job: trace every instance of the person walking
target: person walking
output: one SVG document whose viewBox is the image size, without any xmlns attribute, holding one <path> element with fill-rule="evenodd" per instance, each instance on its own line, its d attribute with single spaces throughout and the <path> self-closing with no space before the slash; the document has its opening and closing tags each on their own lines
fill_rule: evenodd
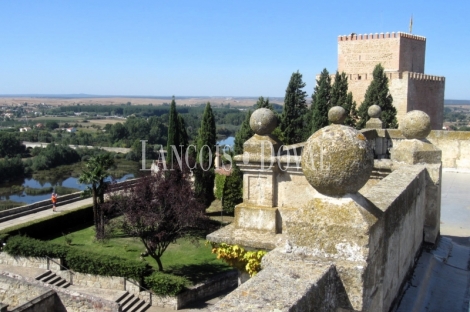
<svg viewBox="0 0 470 312">
<path fill-rule="evenodd" d="M 51 198 L 52 204 L 52 208 L 53 212 L 56 212 L 57 195 L 56 193 L 52 193 Z"/>
</svg>

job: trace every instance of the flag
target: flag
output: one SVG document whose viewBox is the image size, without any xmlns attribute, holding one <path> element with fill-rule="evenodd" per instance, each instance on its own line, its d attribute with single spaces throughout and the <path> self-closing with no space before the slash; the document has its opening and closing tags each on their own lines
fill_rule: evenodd
<svg viewBox="0 0 470 312">
<path fill-rule="evenodd" d="M 409 32 L 411 35 L 412 31 L 413 21 L 413 16 L 411 15 L 409 26 Z"/>
</svg>

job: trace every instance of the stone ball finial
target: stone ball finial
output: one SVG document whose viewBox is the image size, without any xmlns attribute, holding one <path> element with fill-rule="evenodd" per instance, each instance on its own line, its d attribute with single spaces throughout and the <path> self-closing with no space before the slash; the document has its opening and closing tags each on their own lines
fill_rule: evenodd
<svg viewBox="0 0 470 312">
<path fill-rule="evenodd" d="M 343 124 L 343 123 L 347 116 L 346 112 L 344 108 L 340 106 L 335 106 L 331 108 L 328 113 L 328 120 L 333 124 Z"/>
<path fill-rule="evenodd" d="M 265 108 L 259 108 L 252 113 L 250 120 L 250 127 L 256 134 L 261 135 L 266 135 L 271 134 L 274 129 L 276 128 L 277 124 L 277 118 L 273 112 L 269 109 Z"/>
<path fill-rule="evenodd" d="M 307 141 L 302 154 L 302 170 L 309 183 L 319 192 L 325 195 L 338 197 L 350 193 L 356 193 L 368 180 L 373 168 L 373 151 L 371 146 L 363 134 L 352 128 L 347 126 L 334 124 L 323 128 L 314 133 Z"/>
<path fill-rule="evenodd" d="M 407 139 L 423 139 L 427 137 L 431 131 L 431 121 L 429 115 L 422 111 L 418 110 L 414 110 L 409 112 L 408 112 L 402 120 L 399 127 L 403 135 Z"/>
<path fill-rule="evenodd" d="M 380 118 L 382 111 L 379 105 L 374 104 L 368 108 L 368 114 L 370 118 Z"/>
</svg>

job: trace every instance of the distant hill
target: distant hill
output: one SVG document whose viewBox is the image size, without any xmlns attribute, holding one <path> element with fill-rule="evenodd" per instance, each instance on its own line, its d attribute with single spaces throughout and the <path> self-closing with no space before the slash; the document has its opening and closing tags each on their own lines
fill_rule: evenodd
<svg viewBox="0 0 470 312">
<path fill-rule="evenodd" d="M 444 105 L 470 105 L 470 100 L 459 100 L 445 99 L 444 101 Z"/>
</svg>

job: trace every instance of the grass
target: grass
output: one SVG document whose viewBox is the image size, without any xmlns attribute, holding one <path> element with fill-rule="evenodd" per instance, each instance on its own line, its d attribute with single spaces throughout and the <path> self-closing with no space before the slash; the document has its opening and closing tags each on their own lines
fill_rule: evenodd
<svg viewBox="0 0 470 312">
<path fill-rule="evenodd" d="M 27 195 L 39 195 L 51 193 L 53 189 L 52 187 L 36 188 L 34 188 L 26 187 L 24 190 Z"/>
<path fill-rule="evenodd" d="M 64 195 L 71 194 L 77 192 L 81 191 L 80 190 L 75 188 L 71 188 L 62 186 L 55 186 L 55 192 L 59 195 Z"/>
<path fill-rule="evenodd" d="M 193 284 L 201 282 L 208 278 L 224 271 L 233 269 L 221 260 L 216 259 L 209 246 L 205 246 L 205 240 L 201 238 L 197 239 L 197 244 L 192 243 L 189 239 L 182 238 L 175 243 L 170 245 L 163 255 L 161 260 L 166 273 L 184 277 Z M 55 243 L 65 244 L 83 251 L 84 252 L 92 251 L 98 253 L 129 259 L 145 261 L 158 271 L 158 266 L 155 260 L 150 256 L 142 258 L 141 253 L 145 251 L 143 244 L 137 239 L 124 235 L 121 231 L 116 231 L 112 237 L 104 242 L 96 242 L 94 236 L 94 227 L 92 226 L 69 233 L 65 233 L 61 236 L 50 240 Z"/>
<path fill-rule="evenodd" d="M 4 200 L 0 201 L 0 211 L 1 211 L 18 207 L 26 205 L 26 203 L 19 202 L 15 202 L 10 200 Z"/>
</svg>

